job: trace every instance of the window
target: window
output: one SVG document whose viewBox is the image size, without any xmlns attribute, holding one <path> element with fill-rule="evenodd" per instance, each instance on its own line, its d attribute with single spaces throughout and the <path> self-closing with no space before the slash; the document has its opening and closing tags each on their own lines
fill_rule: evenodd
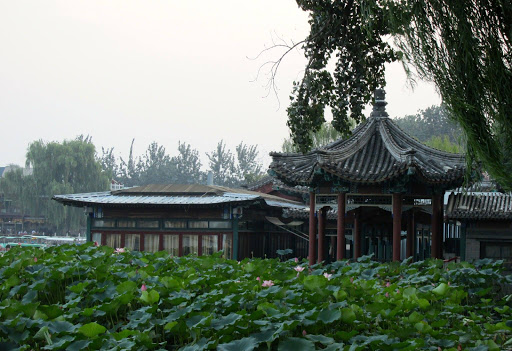
<svg viewBox="0 0 512 351">
<path fill-rule="evenodd" d="M 182 238 L 182 243 L 183 255 L 193 254 L 197 254 L 198 252 L 198 240 L 199 236 L 197 235 L 183 235 Z"/>
<path fill-rule="evenodd" d="M 137 226 L 141 228 L 159 228 L 159 221 L 157 220 L 140 220 L 137 222 Z"/>
<path fill-rule="evenodd" d="M 93 225 L 95 227 L 115 227 L 115 221 L 113 220 L 107 220 L 99 219 L 95 219 Z"/>
<path fill-rule="evenodd" d="M 105 234 L 106 236 L 106 245 L 115 249 L 116 248 L 120 248 L 121 246 L 121 234 Z"/>
<path fill-rule="evenodd" d="M 209 227 L 213 229 L 226 229 L 231 228 L 231 222 L 229 221 L 210 221 L 209 223 Z"/>
<path fill-rule="evenodd" d="M 95 242 L 99 244 L 101 244 L 102 234 L 100 233 L 92 233 L 92 240 L 93 244 Z"/>
<path fill-rule="evenodd" d="M 202 255 L 210 255 L 218 251 L 218 236 L 216 235 L 203 235 L 202 238 Z"/>
<path fill-rule="evenodd" d="M 127 228 L 134 228 L 135 226 L 135 221 L 133 220 L 118 220 L 118 227 Z"/>
<path fill-rule="evenodd" d="M 144 237 L 144 250 L 148 252 L 158 252 L 159 250 L 160 235 L 158 234 L 145 234 Z"/>
<path fill-rule="evenodd" d="M 232 235 L 230 234 L 223 234 L 223 246 L 222 248 L 224 253 L 224 257 L 228 259 L 231 259 L 232 257 Z"/>
<path fill-rule="evenodd" d="M 163 238 L 163 247 L 166 252 L 173 256 L 179 256 L 179 235 L 165 235 L 164 233 Z"/>
<path fill-rule="evenodd" d="M 125 234 L 125 248 L 126 248 L 133 251 L 140 251 L 140 235 L 138 234 Z"/>
<path fill-rule="evenodd" d="M 179 228 L 184 229 L 182 228 L 187 228 L 187 222 L 185 221 L 164 221 L 164 228 Z"/>
<path fill-rule="evenodd" d="M 189 221 L 189 228 L 197 229 L 202 228 L 208 228 L 208 221 Z"/>
<path fill-rule="evenodd" d="M 504 265 L 506 270 L 512 270 L 512 243 L 508 242 L 481 242 L 481 249 L 480 258 L 489 258 L 497 260 L 504 259 Z"/>
</svg>

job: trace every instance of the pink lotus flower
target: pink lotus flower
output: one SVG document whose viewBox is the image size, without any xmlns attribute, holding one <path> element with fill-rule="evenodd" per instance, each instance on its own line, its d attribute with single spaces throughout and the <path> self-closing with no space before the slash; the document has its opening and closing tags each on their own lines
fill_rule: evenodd
<svg viewBox="0 0 512 351">
<path fill-rule="evenodd" d="M 94 243 L 94 247 L 95 245 L 96 247 L 100 245 L 98 243 L 96 240 Z"/>
<path fill-rule="evenodd" d="M 274 285 L 273 281 L 271 280 L 264 280 L 263 285 L 262 283 L 262 287 L 270 287 Z"/>
<path fill-rule="evenodd" d="M 326 272 L 326 273 L 323 274 L 323 275 L 326 279 L 330 280 L 332 276 L 332 274 L 330 274 Z"/>
<path fill-rule="evenodd" d="M 257 277 L 256 280 L 259 281 L 260 281 L 260 277 Z"/>
<path fill-rule="evenodd" d="M 391 285 L 390 282 L 387 282 L 386 285 L 386 287 L 389 287 Z"/>
<path fill-rule="evenodd" d="M 146 291 L 147 289 L 146 285 L 144 284 L 142 284 L 141 289 L 142 292 Z"/>
<path fill-rule="evenodd" d="M 397 288 L 396 293 L 398 293 L 399 295 L 400 291 L 399 288 L 398 290 Z"/>
<path fill-rule="evenodd" d="M 304 271 L 305 268 L 301 266 L 298 266 L 294 267 L 294 270 L 298 272 L 300 272 Z"/>
<path fill-rule="evenodd" d="M 351 283 L 353 283 L 354 279 L 354 277 L 351 277 L 350 280 Z"/>
<path fill-rule="evenodd" d="M 124 253 L 125 252 L 125 248 L 116 248 L 115 252 L 118 254 L 120 253 Z"/>
<path fill-rule="evenodd" d="M 34 257 L 34 262 L 37 262 L 38 261 L 37 257 Z"/>
<path fill-rule="evenodd" d="M 307 333 L 304 329 L 302 332 L 303 337 L 304 336 L 308 335 L 307 334 Z"/>
<path fill-rule="evenodd" d="M 299 261 L 299 260 L 296 256 L 294 259 L 295 263 L 298 263 Z"/>
<path fill-rule="evenodd" d="M 387 298 L 389 297 L 389 293 L 387 291 L 385 294 L 386 299 Z"/>
</svg>

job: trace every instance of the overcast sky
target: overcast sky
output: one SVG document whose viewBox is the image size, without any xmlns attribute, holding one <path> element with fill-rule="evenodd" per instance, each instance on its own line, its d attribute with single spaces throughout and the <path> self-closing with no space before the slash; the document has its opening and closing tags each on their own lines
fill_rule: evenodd
<svg viewBox="0 0 512 351">
<path fill-rule="evenodd" d="M 263 162 L 268 163 L 267 152 L 279 150 L 284 138 L 288 137 L 286 110 L 292 81 L 301 77 L 304 60 L 300 52 L 290 55 L 283 61 L 277 77 L 281 106 L 273 93 L 266 97 L 267 76 L 263 74 L 254 82 L 259 67 L 267 61 L 278 57 L 280 52 L 272 51 L 252 61 L 277 36 L 298 41 L 308 33 L 307 14 L 301 11 L 293 0 L 236 0 L 94 1 L 38 1 L 0 1 L 0 166 L 12 163 L 23 164 L 28 144 L 34 140 L 61 141 L 82 134 L 91 136 L 96 147 L 114 147 L 115 154 L 126 156 L 132 139 L 135 138 L 135 155 L 142 154 L 153 140 L 164 146 L 171 155 L 176 153 L 178 141 L 187 142 L 202 153 L 212 150 L 221 138 L 232 148 L 242 141 L 248 144 L 258 144 Z M 387 89 L 388 111 L 392 117 L 409 114 L 441 102 L 431 85 L 419 84 L 413 92 L 408 86 L 400 66 L 396 65 L 387 69 Z"/>
</svg>

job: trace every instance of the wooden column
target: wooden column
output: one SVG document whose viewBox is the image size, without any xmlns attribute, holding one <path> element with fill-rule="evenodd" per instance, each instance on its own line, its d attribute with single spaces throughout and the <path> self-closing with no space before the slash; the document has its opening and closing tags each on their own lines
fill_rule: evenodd
<svg viewBox="0 0 512 351">
<path fill-rule="evenodd" d="M 315 251 L 316 231 L 315 208 L 315 194 L 312 190 L 310 193 L 310 202 L 309 225 L 309 252 L 308 250 L 309 265 L 313 265 L 315 262 Z"/>
<path fill-rule="evenodd" d="M 360 210 L 358 207 L 355 211 L 354 216 L 353 240 L 353 258 L 356 259 L 360 257 L 361 257 L 361 225 L 359 215 Z"/>
<path fill-rule="evenodd" d="M 325 226 L 326 220 L 327 208 L 323 207 L 325 208 L 321 208 L 318 212 L 318 261 L 316 262 L 320 263 L 325 260 Z"/>
<path fill-rule="evenodd" d="M 392 242 L 393 248 L 392 257 L 393 261 L 400 261 L 401 233 L 401 228 L 402 206 L 402 194 L 398 193 L 393 193 L 392 197 L 393 217 L 393 238 Z"/>
<path fill-rule="evenodd" d="M 432 213 L 431 230 L 432 234 L 431 257 L 441 259 L 442 257 L 442 236 L 443 214 L 443 206 L 442 202 L 443 194 L 436 194 L 432 196 Z"/>
<path fill-rule="evenodd" d="M 338 204 L 337 223 L 337 260 L 341 260 L 345 258 L 345 216 L 346 204 L 345 193 L 340 193 L 337 200 Z"/>
<path fill-rule="evenodd" d="M 414 230 L 415 226 L 414 211 L 415 210 L 411 209 L 407 218 L 407 230 L 406 251 L 406 257 L 408 258 L 412 256 L 413 256 L 414 250 Z"/>
</svg>

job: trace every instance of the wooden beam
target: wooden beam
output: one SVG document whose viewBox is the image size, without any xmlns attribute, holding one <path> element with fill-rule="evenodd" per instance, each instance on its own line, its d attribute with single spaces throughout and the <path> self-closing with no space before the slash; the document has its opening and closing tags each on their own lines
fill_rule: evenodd
<svg viewBox="0 0 512 351">
<path fill-rule="evenodd" d="M 402 206 L 402 194 L 398 193 L 393 193 L 392 201 L 393 213 L 393 241 L 392 245 L 393 249 L 392 257 L 393 261 L 400 261 L 401 235 L 401 228 Z"/>
<path fill-rule="evenodd" d="M 325 258 L 324 253 L 325 229 L 325 225 L 327 209 L 324 207 L 325 208 L 321 208 L 318 212 L 318 263 L 319 263 L 323 262 Z"/>
<path fill-rule="evenodd" d="M 414 211 L 415 210 L 411 209 L 407 217 L 407 230 L 406 251 L 406 257 L 408 258 L 414 255 L 414 238 L 415 224 Z"/>
<path fill-rule="evenodd" d="M 315 262 L 315 251 L 316 231 L 315 208 L 315 193 L 312 191 L 310 191 L 310 202 L 309 225 L 309 249 L 308 253 L 309 265 L 313 265 Z"/>
<path fill-rule="evenodd" d="M 443 207 L 442 202 L 443 194 L 434 194 L 432 197 L 432 217 L 431 228 L 432 236 L 431 257 L 433 258 L 442 259 L 442 237 L 443 215 Z"/>
<path fill-rule="evenodd" d="M 346 198 L 345 193 L 340 193 L 337 200 L 338 204 L 337 223 L 337 260 L 341 260 L 345 258 L 345 218 L 346 202 Z"/>
<path fill-rule="evenodd" d="M 355 209 L 354 218 L 353 239 L 353 258 L 356 259 L 360 257 L 361 257 L 361 232 L 360 213 L 360 208 Z"/>
</svg>

